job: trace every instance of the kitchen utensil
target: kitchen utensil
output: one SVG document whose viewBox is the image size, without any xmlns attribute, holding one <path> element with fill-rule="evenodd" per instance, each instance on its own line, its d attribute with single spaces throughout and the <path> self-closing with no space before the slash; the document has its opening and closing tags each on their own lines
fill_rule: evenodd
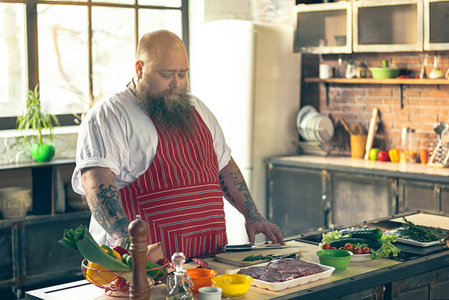
<svg viewBox="0 0 449 300">
<path fill-rule="evenodd" d="M 373 108 L 373 112 L 369 127 L 368 133 L 365 150 L 365 160 L 368 160 L 369 158 L 369 152 L 372 146 L 378 118 L 378 108 Z"/>
<path fill-rule="evenodd" d="M 380 79 L 395 78 L 399 76 L 400 70 L 401 69 L 396 68 L 392 68 L 388 66 L 388 61 L 384 60 L 382 62 L 382 67 L 370 67 L 369 70 L 371 71 L 373 79 Z"/>
<path fill-rule="evenodd" d="M 359 134 L 361 135 L 351 135 L 350 137 L 351 151 L 351 157 L 353 158 L 360 159 L 364 158 L 366 143 L 367 137 L 368 136 L 364 135 Z"/>
<path fill-rule="evenodd" d="M 234 298 L 236 299 L 241 297 L 247 293 L 249 289 L 250 285 L 253 280 L 253 278 L 249 276 L 241 274 L 224 274 L 215 276 L 211 279 L 215 287 L 218 287 L 222 289 L 222 293 L 223 297 L 228 298 Z"/>
<path fill-rule="evenodd" d="M 331 77 L 332 73 L 331 66 L 326 64 L 320 64 L 319 67 L 319 78 L 322 79 L 327 79 Z"/>
<path fill-rule="evenodd" d="M 341 121 L 342 124 L 347 131 L 348 131 L 350 135 L 354 135 L 354 134 L 347 123 L 346 122 L 344 118 L 342 118 Z"/>
<path fill-rule="evenodd" d="M 361 124 L 356 124 L 354 130 L 354 134 L 357 135 L 362 135 L 363 133 L 363 128 Z"/>
<path fill-rule="evenodd" d="M 433 127 L 435 132 L 438 136 L 440 141 L 442 139 L 442 135 L 448 131 L 449 127 L 449 125 L 447 123 L 443 122 L 436 122 L 438 123 L 434 123 L 434 127 Z"/>
<path fill-rule="evenodd" d="M 346 250 L 336 250 L 333 249 L 329 250 L 320 250 L 316 252 L 316 254 L 319 258 L 319 260 L 321 264 L 334 267 L 337 270 L 344 270 L 349 264 L 353 255 L 354 254 L 350 251 Z"/>
<path fill-rule="evenodd" d="M 240 245 L 226 245 L 221 248 L 227 252 L 234 252 L 255 250 L 263 250 L 280 249 L 293 248 L 302 247 L 300 246 L 289 246 L 285 245 L 275 244 L 257 245 L 259 246 L 247 244 L 244 244 Z"/>
<path fill-rule="evenodd" d="M 348 62 L 346 66 L 346 72 L 345 77 L 349 79 L 358 77 L 357 76 L 357 64 L 354 62 Z"/>
</svg>

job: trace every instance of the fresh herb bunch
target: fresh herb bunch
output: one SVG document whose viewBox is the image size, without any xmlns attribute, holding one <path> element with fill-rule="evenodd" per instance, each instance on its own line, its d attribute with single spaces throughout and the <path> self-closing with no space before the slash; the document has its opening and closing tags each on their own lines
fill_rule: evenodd
<svg viewBox="0 0 449 300">
<path fill-rule="evenodd" d="M 401 238 L 408 239 L 420 242 L 430 242 L 442 240 L 447 238 L 447 234 L 444 230 L 439 227 L 432 226 L 428 227 L 421 225 L 417 225 L 403 217 L 403 219 L 405 222 L 398 231 Z"/>
<path fill-rule="evenodd" d="M 275 258 L 272 254 L 266 255 L 258 254 L 260 255 L 251 255 L 244 258 L 243 261 L 249 261 L 266 260 L 273 260 Z"/>
</svg>

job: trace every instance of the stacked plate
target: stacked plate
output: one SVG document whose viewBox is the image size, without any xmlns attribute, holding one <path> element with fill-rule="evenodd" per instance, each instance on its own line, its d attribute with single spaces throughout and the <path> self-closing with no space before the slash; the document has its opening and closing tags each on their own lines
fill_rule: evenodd
<svg viewBox="0 0 449 300">
<path fill-rule="evenodd" d="M 334 127 L 332 121 L 326 116 L 324 116 L 317 112 L 315 108 L 309 105 L 305 105 L 307 106 L 302 107 L 297 116 L 297 121 L 296 125 L 299 133 L 305 140 L 310 141 L 324 143 L 330 141 L 333 136 L 334 132 Z"/>
</svg>

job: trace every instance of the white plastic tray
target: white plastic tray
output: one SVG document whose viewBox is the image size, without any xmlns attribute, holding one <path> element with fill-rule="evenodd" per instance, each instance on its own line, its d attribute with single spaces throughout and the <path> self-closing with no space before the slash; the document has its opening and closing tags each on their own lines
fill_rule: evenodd
<svg viewBox="0 0 449 300">
<path fill-rule="evenodd" d="M 254 279 L 251 285 L 261 288 L 264 288 L 273 291 L 278 291 L 309 283 L 318 280 L 323 279 L 328 277 L 335 271 L 334 267 L 324 265 L 315 263 L 311 263 L 320 266 L 323 270 L 323 272 L 316 274 L 302 277 L 282 282 L 268 282 Z M 250 267 L 241 268 L 232 270 L 228 273 L 233 274 L 238 273 L 241 269 L 245 269 Z M 268 262 L 264 263 L 251 266 L 252 267 L 261 267 L 266 266 L 270 263 Z"/>
<path fill-rule="evenodd" d="M 406 239 L 398 237 L 397 240 L 398 242 L 415 246 L 420 247 L 428 247 L 440 244 L 442 242 L 440 241 L 436 241 L 424 243 L 425 242 L 420 242 L 408 239 Z"/>
</svg>

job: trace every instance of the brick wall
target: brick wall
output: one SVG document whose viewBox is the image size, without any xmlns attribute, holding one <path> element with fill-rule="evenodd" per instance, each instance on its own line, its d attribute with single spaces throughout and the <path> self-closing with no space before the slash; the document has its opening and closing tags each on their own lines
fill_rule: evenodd
<svg viewBox="0 0 449 300">
<path fill-rule="evenodd" d="M 308 83 L 302 82 L 301 106 L 309 104 L 317 108 L 322 114 L 330 114 L 336 125 L 337 133 L 341 128 L 339 123 L 342 117 L 351 127 L 360 122 L 367 131 L 374 106 L 379 109 L 381 122 L 376 134 L 375 145 L 382 148 L 400 147 L 400 132 L 403 127 L 415 128 L 418 141 L 420 147 L 427 147 L 429 143 L 437 141 L 437 136 L 433 130 L 433 125 L 437 120 L 449 122 L 449 86 L 431 85 L 433 86 L 403 85 L 404 109 L 400 108 L 400 85 L 376 85 L 336 84 L 330 85 L 329 94 L 329 106 L 327 106 L 325 88 L 324 84 Z M 380 66 L 383 60 L 389 60 L 391 64 L 395 64 L 411 76 L 419 75 L 421 64 L 424 59 L 424 53 L 366 53 L 362 54 L 350 54 L 341 56 L 345 62 L 352 60 L 358 64 L 364 62 L 369 66 Z M 320 62 L 334 66 L 337 65 L 338 55 L 327 54 L 322 56 L 305 54 L 303 58 L 302 78 L 311 77 L 318 77 L 318 66 Z M 439 55 L 439 66 L 445 74 L 449 67 L 449 51 L 445 52 L 428 52 L 427 75 L 433 69 L 433 59 L 435 54 Z M 347 137 L 343 136 L 343 147 L 347 146 Z M 370 71 L 367 77 L 371 77 Z"/>
</svg>

